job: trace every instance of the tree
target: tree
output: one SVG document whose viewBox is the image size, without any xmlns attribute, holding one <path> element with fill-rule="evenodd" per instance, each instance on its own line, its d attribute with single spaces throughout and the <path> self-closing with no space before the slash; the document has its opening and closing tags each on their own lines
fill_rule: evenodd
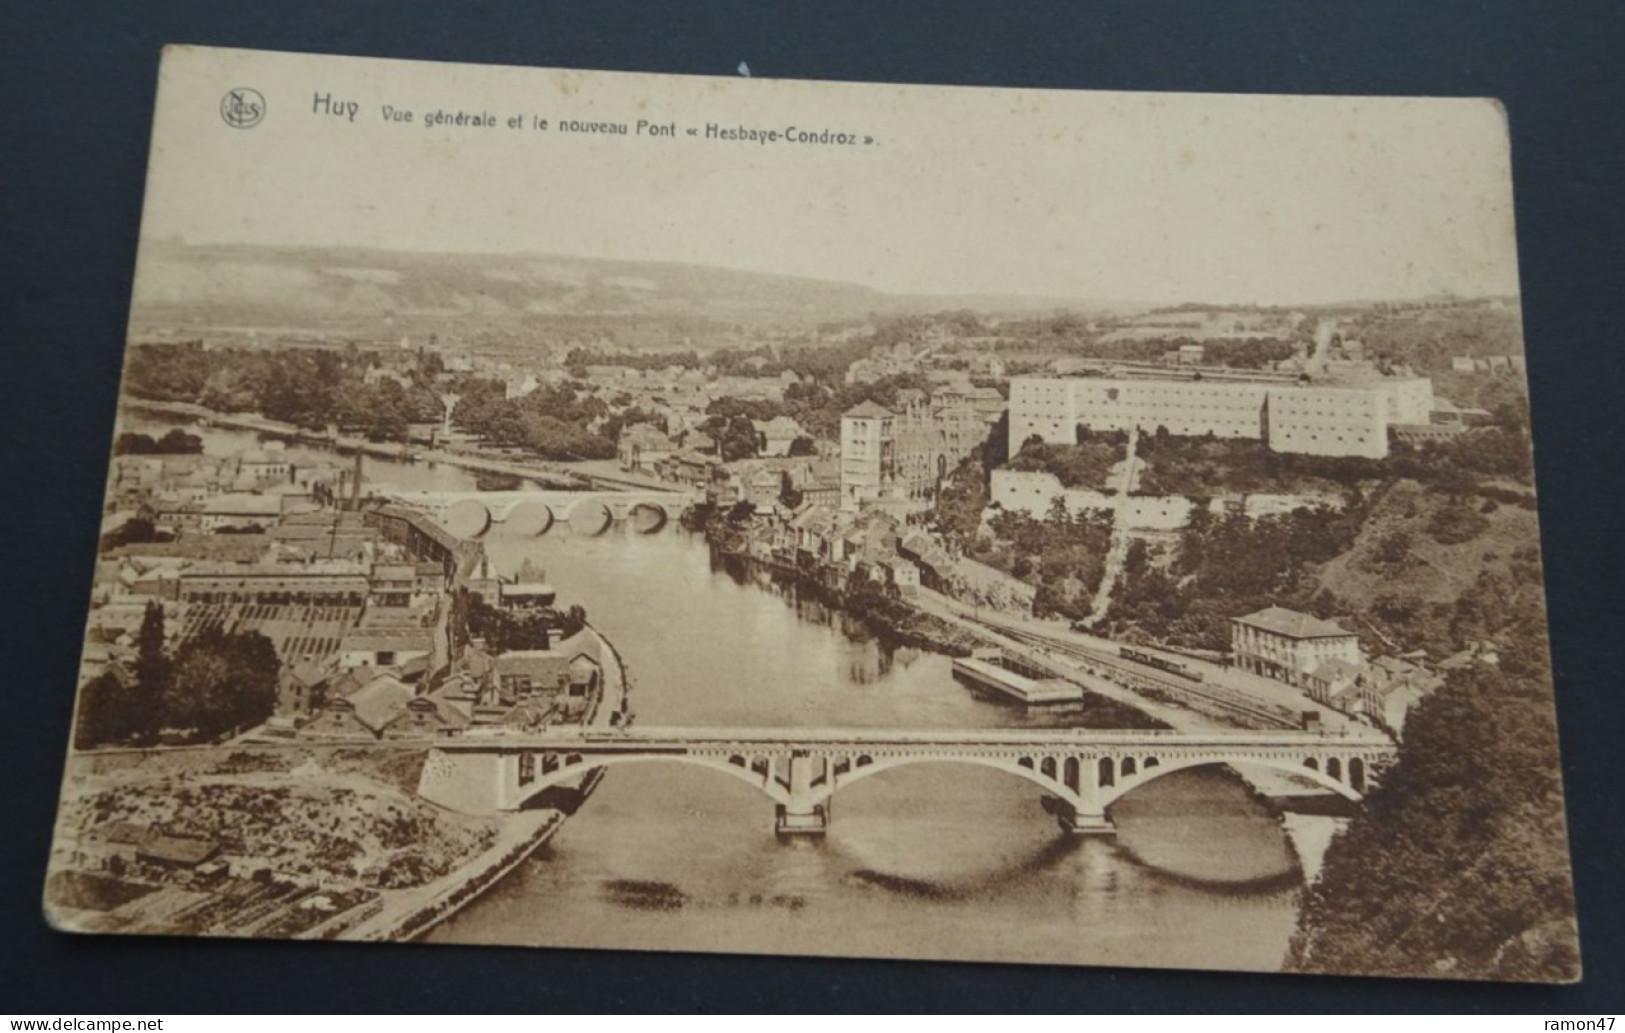
<svg viewBox="0 0 1625 1033">
<path fill-rule="evenodd" d="M 141 717 L 136 706 L 137 696 L 131 683 L 108 670 L 81 687 L 74 736 L 75 748 L 82 749 L 125 743 L 136 735 Z"/>
<path fill-rule="evenodd" d="M 1487 518 L 1460 502 L 1451 502 L 1435 510 L 1425 527 L 1428 535 L 1441 544 L 1450 545 L 1461 544 L 1475 539 L 1488 528 L 1490 522 Z"/>
<path fill-rule="evenodd" d="M 492 606 L 479 594 L 469 596 L 466 621 L 469 634 L 483 640 L 489 649 L 497 653 L 519 650 L 545 650 L 550 648 L 554 629 L 561 627 L 563 620 L 555 610 L 549 608 L 536 612 L 521 614 L 511 613 Z M 528 579 L 521 573 L 521 579 Z"/>
<path fill-rule="evenodd" d="M 701 429 L 718 442 L 718 453 L 724 462 L 730 462 L 755 457 L 757 453 L 758 440 L 752 418 L 743 412 L 728 413 L 723 411 L 712 415 L 701 425 Z M 710 408 L 716 408 L 718 402 L 732 402 L 732 399 L 718 399 Z"/>
<path fill-rule="evenodd" d="M 125 545 L 168 541 L 173 538 L 169 533 L 158 531 L 153 520 L 143 516 L 136 516 L 103 535 L 98 546 L 103 553 Z"/>
<path fill-rule="evenodd" d="M 165 638 L 165 621 L 163 608 L 157 601 L 147 603 L 138 635 L 132 703 L 133 711 L 132 726 L 133 738 L 139 745 L 154 742 L 163 723 L 164 692 L 169 673 L 169 664 L 164 652 Z"/>
<path fill-rule="evenodd" d="M 1457 673 L 1408 717 L 1397 763 L 1327 851 L 1321 875 L 1307 895 L 1288 962 L 1290 969 L 1542 981 L 1572 979 L 1579 968 L 1554 721 L 1545 670 L 1513 678 L 1484 668 Z"/>
<path fill-rule="evenodd" d="M 1395 528 L 1384 533 L 1378 540 L 1371 554 L 1368 566 L 1377 571 L 1397 571 L 1409 563 L 1415 543 L 1414 536 L 1410 531 L 1404 528 Z"/>
<path fill-rule="evenodd" d="M 568 637 L 578 634 L 585 629 L 588 619 L 588 613 L 581 604 L 572 604 L 561 619 L 560 630 L 562 637 Z"/>
<path fill-rule="evenodd" d="M 791 442 L 787 454 L 792 457 L 809 457 L 817 455 L 816 443 L 812 438 L 805 435 L 799 435 Z"/>
<path fill-rule="evenodd" d="M 167 726 L 189 729 L 197 739 L 211 739 L 233 736 L 268 719 L 275 710 L 280 663 L 271 640 L 257 632 L 227 634 L 213 627 L 192 637 L 177 652 L 164 693 L 164 715 Z"/>
<path fill-rule="evenodd" d="M 1143 538 L 1133 538 L 1126 549 L 1123 570 L 1124 575 L 1130 577 L 1142 574 L 1147 570 L 1149 561 L 1148 546 Z"/>
<path fill-rule="evenodd" d="M 781 471 L 779 498 L 780 503 L 793 511 L 802 504 L 804 492 L 794 486 L 789 470 Z"/>
<path fill-rule="evenodd" d="M 204 449 L 201 437 L 187 433 L 179 428 L 174 428 L 155 440 L 151 435 L 135 432 L 120 433 L 114 442 L 114 455 L 126 455 L 200 454 Z"/>
</svg>

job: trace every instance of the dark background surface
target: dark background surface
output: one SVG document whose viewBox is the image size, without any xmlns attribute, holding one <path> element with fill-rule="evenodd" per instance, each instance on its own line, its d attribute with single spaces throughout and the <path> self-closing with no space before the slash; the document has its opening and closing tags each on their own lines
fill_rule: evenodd
<svg viewBox="0 0 1625 1033">
<path fill-rule="evenodd" d="M 197 0 L 140 6 L 111 0 L 65 3 L 14 0 L 0 11 L 3 347 L 4 563 L 4 834 L 0 838 L 0 1011 L 55 1014 L 262 1011 L 691 1010 L 1448 1011 L 1608 1013 L 1625 998 L 1621 772 L 1621 562 L 1622 264 L 1620 249 L 1625 7 L 1613 1 L 1561 4 L 1432 1 L 1199 3 L 1141 0 L 1077 3 L 813 3 L 774 12 L 756 3 L 500 2 L 469 4 L 286 0 L 265 4 Z M 1512 128 L 1517 215 L 1553 640 L 1586 978 L 1570 988 L 1124 970 L 407 946 L 320 945 L 62 936 L 44 926 L 39 905 L 90 579 L 136 242 L 159 47 L 170 42 L 506 64 L 728 75 L 744 60 L 758 77 L 1065 88 L 1348 94 L 1493 95 L 1506 102 Z"/>
</svg>

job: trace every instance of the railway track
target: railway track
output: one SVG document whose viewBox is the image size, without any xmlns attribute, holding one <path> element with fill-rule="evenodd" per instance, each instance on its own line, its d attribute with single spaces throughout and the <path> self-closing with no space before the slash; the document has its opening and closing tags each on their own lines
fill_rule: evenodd
<svg viewBox="0 0 1625 1033">
<path fill-rule="evenodd" d="M 1236 691 L 1201 681 L 1188 680 L 1121 657 L 1109 651 L 1063 642 L 1034 633 L 996 626 L 997 631 L 1023 644 L 1028 648 L 1065 656 L 1081 662 L 1094 676 L 1104 678 L 1132 691 L 1156 693 L 1196 709 L 1204 705 L 1228 716 L 1264 726 L 1295 729 L 1302 727 L 1301 715 L 1287 708 L 1259 701 Z"/>
</svg>

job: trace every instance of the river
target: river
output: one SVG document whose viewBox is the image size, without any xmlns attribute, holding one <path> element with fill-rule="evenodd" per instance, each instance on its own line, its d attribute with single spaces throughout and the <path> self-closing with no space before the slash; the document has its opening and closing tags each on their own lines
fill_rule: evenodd
<svg viewBox="0 0 1625 1033">
<path fill-rule="evenodd" d="M 761 794 L 730 778 L 682 765 L 617 766 L 549 844 L 475 902 L 427 934 L 430 941 L 627 948 L 921 957 L 1277 970 L 1295 925 L 1302 876 L 1281 826 L 1228 771 L 1207 768 L 1169 774 L 1122 799 L 1112 810 L 1119 832 L 1113 840 L 1064 837 L 1029 783 L 985 768 L 948 764 L 908 767 L 861 782 L 835 797 L 827 836 L 782 842 L 772 834 L 772 806 Z M 646 537 L 618 528 L 594 539 L 559 530 L 533 540 L 492 536 L 486 546 L 498 570 L 511 573 L 527 558 L 544 569 L 566 603 L 581 603 L 626 660 L 637 721 L 652 725 L 993 727 L 1068 721 L 1064 709 L 1035 712 L 973 695 L 952 679 L 945 657 L 888 647 L 823 607 L 766 578 L 714 562 L 702 540 L 673 526 Z M 367 460 L 368 480 L 410 490 L 470 490 L 473 477 L 456 468 Z M 212 454 L 252 444 L 253 435 L 214 428 L 201 431 Z M 124 429 L 163 431 L 165 424 L 125 418 Z"/>
</svg>

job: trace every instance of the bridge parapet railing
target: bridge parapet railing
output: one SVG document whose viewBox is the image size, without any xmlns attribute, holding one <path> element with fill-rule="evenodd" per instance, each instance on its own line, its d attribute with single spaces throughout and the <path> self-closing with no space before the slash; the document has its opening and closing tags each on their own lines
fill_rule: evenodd
<svg viewBox="0 0 1625 1033">
<path fill-rule="evenodd" d="M 639 726 L 634 728 L 556 729 L 543 734 L 491 730 L 463 737 L 463 741 L 536 748 L 603 745 L 645 746 L 654 744 L 723 747 L 733 745 L 805 747 L 853 746 L 1031 746 L 1035 748 L 1135 745 L 1155 742 L 1173 746 L 1261 747 L 1278 746 L 1309 747 L 1324 746 L 1393 750 L 1393 742 L 1379 734 L 1359 734 L 1348 730 L 1290 731 L 1187 732 L 1176 730 L 1091 730 L 1085 729 L 1025 730 L 781 729 L 664 728 Z"/>
</svg>

